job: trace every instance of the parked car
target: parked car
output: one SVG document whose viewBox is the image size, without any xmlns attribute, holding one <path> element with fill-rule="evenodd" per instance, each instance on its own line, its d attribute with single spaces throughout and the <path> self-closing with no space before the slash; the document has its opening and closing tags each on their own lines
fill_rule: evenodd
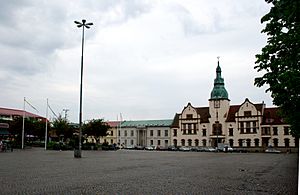
<svg viewBox="0 0 300 195">
<path fill-rule="evenodd" d="M 144 146 L 140 146 L 139 145 L 135 146 L 135 149 L 138 150 L 144 150 L 146 148 Z"/>
<path fill-rule="evenodd" d="M 132 149 L 136 148 L 132 145 L 127 145 L 129 146 L 125 146 L 125 149 Z"/>
<path fill-rule="evenodd" d="M 177 151 L 179 149 L 175 146 L 169 146 L 168 149 L 170 151 Z"/>
<path fill-rule="evenodd" d="M 277 154 L 281 153 L 281 151 L 277 150 L 274 148 L 268 148 L 264 151 L 267 153 L 277 153 Z"/>
<path fill-rule="evenodd" d="M 146 145 L 145 150 L 155 150 L 155 146 L 147 146 Z"/>
<path fill-rule="evenodd" d="M 218 150 L 216 148 L 212 147 L 206 147 L 205 150 L 207 152 L 216 152 Z"/>
<path fill-rule="evenodd" d="M 182 146 L 178 149 L 181 151 L 191 151 L 191 148 L 187 146 Z"/>
<path fill-rule="evenodd" d="M 194 147 L 193 148 L 192 146 L 191 151 L 199 152 L 201 152 L 205 151 L 205 148 L 204 147 L 196 146 Z"/>
</svg>

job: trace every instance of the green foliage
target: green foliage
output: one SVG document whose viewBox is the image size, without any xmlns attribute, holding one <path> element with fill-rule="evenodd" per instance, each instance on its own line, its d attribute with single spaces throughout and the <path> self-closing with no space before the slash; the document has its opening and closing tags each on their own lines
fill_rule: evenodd
<svg viewBox="0 0 300 195">
<path fill-rule="evenodd" d="M 99 137 L 102 137 L 107 135 L 107 130 L 111 127 L 102 119 L 93 119 L 87 123 L 83 125 L 83 133 L 88 135 L 89 136 L 94 136 L 96 140 L 97 144 L 99 141 Z"/>
<path fill-rule="evenodd" d="M 257 60 L 255 68 L 259 72 L 264 71 L 264 76 L 255 79 L 255 85 L 261 87 L 265 85 L 270 86 L 266 91 L 270 91 L 273 99 L 273 103 L 281 108 L 281 113 L 284 118 L 291 126 L 292 134 L 296 136 L 300 136 L 300 59 L 300 47 L 299 43 L 300 39 L 300 16 L 299 12 L 300 8 L 300 0 L 265 0 L 269 3 L 272 3 L 273 5 L 269 13 L 262 17 L 261 22 L 266 23 L 266 27 L 261 31 L 268 35 L 267 45 L 263 48 L 261 54 L 256 55 Z"/>
<path fill-rule="evenodd" d="M 73 134 L 73 130 L 70 126 L 68 120 L 64 118 L 60 115 L 59 114 L 58 118 L 55 119 L 52 123 L 52 127 L 55 131 L 57 136 L 59 137 L 63 136 L 66 141 L 67 138 L 71 138 Z"/>
</svg>

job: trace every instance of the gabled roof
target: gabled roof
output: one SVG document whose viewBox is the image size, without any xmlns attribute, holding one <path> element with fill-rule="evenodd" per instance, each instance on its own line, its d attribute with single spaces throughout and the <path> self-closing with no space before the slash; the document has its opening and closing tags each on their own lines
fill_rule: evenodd
<svg viewBox="0 0 300 195">
<path fill-rule="evenodd" d="M 227 118 L 225 122 L 235 122 L 235 115 L 243 104 L 241 105 L 231 105 L 228 112 Z M 265 104 L 260 103 L 262 104 L 253 104 L 257 110 L 261 112 L 262 114 L 263 109 L 263 105 Z"/>
<path fill-rule="evenodd" d="M 264 110 L 263 119 L 261 124 L 264 125 L 274 125 L 287 124 L 279 114 L 279 108 L 275 107 L 271 107 L 273 108 L 265 108 Z"/>
<path fill-rule="evenodd" d="M 209 113 L 209 107 L 195 107 L 197 114 L 201 115 L 200 116 L 200 122 L 203 123 L 209 123 L 210 114 Z M 171 126 L 171 127 L 175 127 L 179 128 L 179 118 L 180 114 L 176 113 L 174 117 L 173 122 Z"/>
<path fill-rule="evenodd" d="M 0 108 L 0 115 L 15 116 L 23 116 L 24 111 L 22 110 L 14 109 L 4 108 Z M 43 119 L 44 117 L 38 115 L 25 111 L 25 115 L 26 117 L 39 118 Z"/>
<path fill-rule="evenodd" d="M 145 120 L 129 121 L 125 121 L 121 123 L 121 126 L 124 127 L 170 127 L 173 121 L 172 119 L 168 119 L 164 120 Z"/>
</svg>

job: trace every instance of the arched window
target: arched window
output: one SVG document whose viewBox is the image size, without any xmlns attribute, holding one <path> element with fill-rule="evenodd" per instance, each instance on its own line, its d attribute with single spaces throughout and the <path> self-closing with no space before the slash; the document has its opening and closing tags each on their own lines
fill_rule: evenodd
<svg viewBox="0 0 300 195">
<path fill-rule="evenodd" d="M 188 139 L 188 146 L 192 146 L 192 140 L 190 139 Z"/>
<path fill-rule="evenodd" d="M 234 139 L 233 141 L 233 139 L 229 139 L 229 144 L 232 148 L 233 146 Z"/>
<path fill-rule="evenodd" d="M 205 146 L 207 145 L 207 140 L 205 139 L 202 140 L 202 145 Z"/>
<path fill-rule="evenodd" d="M 246 141 L 247 147 L 251 147 L 251 139 L 247 139 Z"/>
<path fill-rule="evenodd" d="M 273 142 L 274 147 L 278 147 L 278 140 L 279 139 L 275 138 L 274 137 Z"/>
<path fill-rule="evenodd" d="M 255 140 L 254 138 L 255 147 L 259 147 L 259 139 L 257 137 Z"/>
<path fill-rule="evenodd" d="M 240 147 L 244 146 L 243 145 L 243 140 L 241 139 L 238 140 L 239 146 Z"/>
<path fill-rule="evenodd" d="M 174 139 L 173 142 L 173 144 L 176 148 L 177 146 L 177 139 Z"/>
<path fill-rule="evenodd" d="M 291 141 L 287 138 L 284 139 L 285 147 L 289 147 L 289 142 Z"/>
<path fill-rule="evenodd" d="M 181 146 L 185 146 L 185 140 L 183 138 L 181 141 Z"/>
<path fill-rule="evenodd" d="M 195 146 L 199 146 L 199 140 L 197 138 L 195 141 Z"/>
</svg>

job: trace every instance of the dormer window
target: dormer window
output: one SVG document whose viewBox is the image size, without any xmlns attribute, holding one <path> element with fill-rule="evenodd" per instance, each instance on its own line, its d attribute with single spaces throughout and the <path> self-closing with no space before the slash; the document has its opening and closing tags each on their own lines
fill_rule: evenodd
<svg viewBox="0 0 300 195">
<path fill-rule="evenodd" d="M 187 114 L 186 117 L 188 119 L 192 119 L 193 117 L 193 115 L 191 114 Z"/>
<path fill-rule="evenodd" d="M 245 111 L 244 114 L 245 117 L 251 117 L 251 111 Z"/>
</svg>

